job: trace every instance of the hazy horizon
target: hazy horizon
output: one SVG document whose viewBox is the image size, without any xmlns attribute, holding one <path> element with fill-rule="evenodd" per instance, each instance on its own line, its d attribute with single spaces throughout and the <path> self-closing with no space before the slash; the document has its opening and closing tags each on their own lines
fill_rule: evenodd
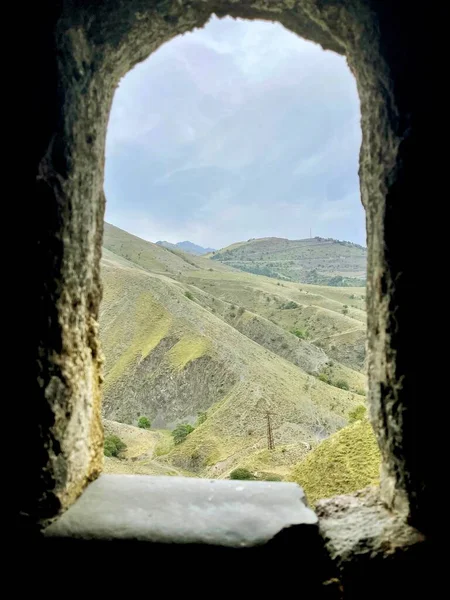
<svg viewBox="0 0 450 600">
<path fill-rule="evenodd" d="M 292 239 L 315 237 L 332 238 L 366 245 L 364 213 L 359 197 L 358 158 L 361 138 L 359 104 L 355 81 L 344 58 L 300 38 L 275 23 L 213 18 L 204 28 L 176 38 L 165 44 L 124 78 L 115 94 L 107 136 L 105 190 L 107 200 L 106 221 L 148 241 L 189 242 L 217 249 L 252 238 L 274 237 Z"/>
</svg>

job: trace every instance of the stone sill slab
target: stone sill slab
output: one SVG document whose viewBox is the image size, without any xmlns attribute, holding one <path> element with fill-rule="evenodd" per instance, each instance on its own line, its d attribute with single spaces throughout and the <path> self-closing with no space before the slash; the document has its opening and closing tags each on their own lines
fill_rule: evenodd
<svg viewBox="0 0 450 600">
<path fill-rule="evenodd" d="M 286 529 L 308 529 L 318 535 L 318 519 L 314 512 L 307 506 L 303 490 L 295 483 L 215 480 L 176 477 L 103 474 L 89 486 L 77 502 L 43 532 L 46 538 L 66 538 L 86 540 L 130 540 L 177 544 L 203 544 L 236 548 L 259 546 L 267 543 Z"/>
</svg>

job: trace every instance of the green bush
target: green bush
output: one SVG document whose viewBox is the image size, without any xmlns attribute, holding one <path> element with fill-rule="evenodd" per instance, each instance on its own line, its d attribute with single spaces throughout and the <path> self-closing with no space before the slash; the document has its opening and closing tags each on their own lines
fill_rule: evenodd
<svg viewBox="0 0 450 600">
<path fill-rule="evenodd" d="M 194 429 L 190 424 L 180 424 L 172 431 L 172 435 L 174 439 L 175 444 L 177 445 L 183 442 L 186 438 Z"/>
<path fill-rule="evenodd" d="M 366 396 L 366 391 L 364 389 L 358 388 L 357 390 L 356 388 L 356 393 L 359 395 Z"/>
<path fill-rule="evenodd" d="M 234 480 L 250 480 L 254 479 L 254 474 L 247 469 L 243 468 L 237 468 L 230 473 L 229 479 Z"/>
<path fill-rule="evenodd" d="M 138 427 L 141 428 L 146 429 L 150 429 L 151 427 L 151 421 L 145 416 L 141 416 L 138 420 Z"/>
<path fill-rule="evenodd" d="M 363 420 L 366 416 L 366 406 L 362 404 L 357 406 L 348 413 L 348 417 L 349 423 L 352 423 Z"/>
<path fill-rule="evenodd" d="M 187 291 L 185 291 L 185 295 L 188 299 L 193 300 L 194 300 L 194 297 L 191 292 Z"/>
<path fill-rule="evenodd" d="M 108 457 L 118 457 L 121 452 L 126 449 L 126 445 L 118 436 L 114 435 L 110 435 L 105 437 L 104 442 L 104 455 Z"/>
<path fill-rule="evenodd" d="M 197 415 L 196 428 L 207 420 L 207 413 L 205 412 L 198 412 Z"/>
<path fill-rule="evenodd" d="M 349 309 L 344 307 L 342 310 L 342 313 L 345 315 L 347 315 L 349 311 L 347 310 Z"/>
<path fill-rule="evenodd" d="M 345 390 L 349 391 L 349 386 L 347 382 L 343 380 L 338 380 L 334 385 L 339 388 Z"/>
<path fill-rule="evenodd" d="M 324 373 L 320 373 L 318 377 L 319 380 L 328 384 L 332 383 L 331 382 L 330 379 L 328 375 Z"/>
<path fill-rule="evenodd" d="M 306 330 L 298 329 L 294 329 L 290 331 L 292 332 L 291 333 L 300 339 L 305 339 L 308 337 L 308 333 Z"/>
<path fill-rule="evenodd" d="M 280 308 L 286 310 L 288 310 L 298 308 L 298 304 L 297 303 L 293 301 L 289 301 L 289 302 L 282 304 Z"/>
</svg>

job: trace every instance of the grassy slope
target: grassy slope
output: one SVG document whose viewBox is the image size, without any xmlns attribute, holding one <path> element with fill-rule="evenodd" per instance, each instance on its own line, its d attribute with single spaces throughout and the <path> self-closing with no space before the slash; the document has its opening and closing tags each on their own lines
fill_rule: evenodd
<svg viewBox="0 0 450 600">
<path fill-rule="evenodd" d="M 199 270 L 186 273 L 180 279 L 208 293 L 214 300 L 208 308 L 216 310 L 216 314 L 223 314 L 221 302 L 233 307 L 236 314 L 239 306 L 270 321 L 288 333 L 295 329 L 304 331 L 308 339 L 325 350 L 328 356 L 354 370 L 363 370 L 365 358 L 365 288 L 336 288 L 325 286 L 315 286 L 290 282 L 278 282 L 271 278 L 244 273 L 222 272 L 222 273 Z M 295 302 L 299 307 L 291 309 L 284 308 L 290 302 Z M 361 377 L 357 387 L 364 387 L 364 378 Z"/>
<path fill-rule="evenodd" d="M 351 493 L 368 485 L 378 483 L 380 464 L 380 454 L 372 428 L 368 420 L 364 419 L 346 427 L 325 440 L 310 453 L 292 471 L 292 480 L 300 484 L 305 490 L 308 500 L 313 503 L 322 498 L 330 497 L 339 494 Z"/>
<path fill-rule="evenodd" d="M 257 273 L 261 272 L 294 281 L 302 281 L 316 283 L 329 280 L 334 277 L 340 276 L 350 281 L 354 279 L 364 279 L 366 270 L 366 260 L 367 252 L 365 248 L 351 243 L 319 238 L 300 240 L 289 240 L 281 238 L 263 238 L 235 244 L 217 251 L 213 255 L 214 260 L 224 262 L 242 270 Z"/>
<path fill-rule="evenodd" d="M 233 271 L 218 262 L 172 252 L 107 225 L 103 261 L 104 300 L 101 307 L 101 336 L 106 357 L 104 414 L 110 418 L 135 424 L 139 415 L 146 414 L 161 428 L 182 421 L 194 422 L 197 410 L 208 410 L 208 419 L 183 443 L 158 460 L 158 466 L 133 465 L 132 469 L 153 470 L 168 469 L 224 478 L 235 466 L 245 464 L 257 470 L 286 476 L 292 466 L 324 437 L 346 424 L 349 410 L 361 401 L 361 396 L 323 383 L 309 373 L 331 372 L 331 379 L 345 378 L 353 391 L 364 387 L 364 375 L 336 361 L 330 366 L 329 359 L 320 348 L 298 339 L 289 332 L 294 327 L 308 327 L 310 336 L 336 335 L 335 347 L 350 328 L 364 339 L 363 289 L 327 288 L 289 283 L 277 284 L 276 280 Z M 274 409 L 275 453 L 266 452 L 264 409 Z M 286 310 L 278 306 L 290 300 L 297 302 L 299 309 Z M 110 458 L 115 468 L 125 468 L 125 462 Z M 350 308 L 348 317 L 341 312 L 345 302 Z"/>
<path fill-rule="evenodd" d="M 150 272 L 156 274 L 160 274 L 172 277 L 177 277 L 194 269 L 210 269 L 214 272 L 228 272 L 234 270 L 229 267 L 218 262 L 211 261 L 206 258 L 185 253 L 177 249 L 169 249 L 144 240 L 110 224 L 104 223 L 103 247 L 118 256 L 124 258 Z"/>
<path fill-rule="evenodd" d="M 173 446 L 173 440 L 169 431 L 163 430 L 153 430 L 149 431 L 125 424 L 105 419 L 103 420 L 105 435 L 117 435 L 127 446 L 119 458 L 104 457 L 104 472 L 109 473 L 141 474 L 148 475 L 191 475 L 173 467 L 163 460 L 159 460 L 161 455 L 168 453 Z"/>
</svg>

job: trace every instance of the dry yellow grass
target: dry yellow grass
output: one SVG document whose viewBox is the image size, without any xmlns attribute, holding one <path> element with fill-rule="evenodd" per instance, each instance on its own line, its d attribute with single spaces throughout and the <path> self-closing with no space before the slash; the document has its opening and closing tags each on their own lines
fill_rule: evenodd
<svg viewBox="0 0 450 600">
<path fill-rule="evenodd" d="M 348 426 L 333 435 L 318 446 L 302 461 L 293 469 L 291 479 L 303 487 L 309 501 L 314 504 L 319 499 L 353 492 L 372 484 L 378 484 L 381 458 L 377 443 L 370 423 L 365 419 Z"/>
</svg>

